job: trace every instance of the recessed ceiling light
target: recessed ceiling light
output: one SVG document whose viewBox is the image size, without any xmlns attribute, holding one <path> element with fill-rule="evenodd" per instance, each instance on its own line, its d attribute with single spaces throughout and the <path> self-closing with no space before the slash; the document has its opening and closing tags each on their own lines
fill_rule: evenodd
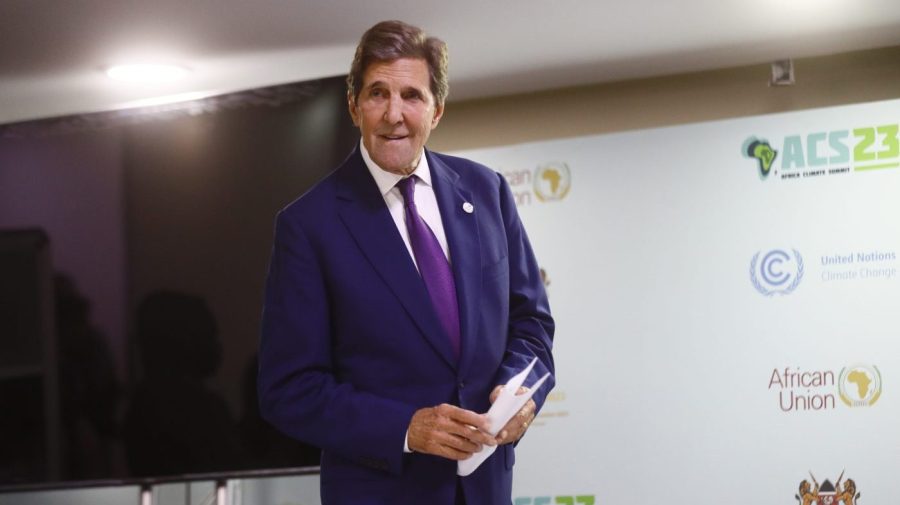
<svg viewBox="0 0 900 505">
<path fill-rule="evenodd" d="M 137 83 L 148 83 L 169 82 L 180 78 L 184 76 L 189 72 L 188 68 L 179 65 L 148 63 L 139 63 L 137 64 L 118 65 L 108 68 L 106 71 L 107 76 L 118 81 Z"/>
</svg>

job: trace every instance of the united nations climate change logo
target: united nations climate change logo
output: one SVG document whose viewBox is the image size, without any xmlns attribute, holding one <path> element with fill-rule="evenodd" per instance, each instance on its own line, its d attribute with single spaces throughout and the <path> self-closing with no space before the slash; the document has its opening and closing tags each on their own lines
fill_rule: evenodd
<svg viewBox="0 0 900 505">
<path fill-rule="evenodd" d="M 800 505 L 857 505 L 857 502 L 861 495 L 857 488 L 856 482 L 852 479 L 848 478 L 842 482 L 844 473 L 843 470 L 834 485 L 827 479 L 820 485 L 811 472 L 809 472 L 812 482 L 806 479 L 802 480 L 795 498 Z"/>
<path fill-rule="evenodd" d="M 873 405 L 880 398 L 882 391 L 882 382 L 880 372 L 875 365 L 857 365 L 843 368 L 839 376 L 838 387 L 839 397 L 848 407 L 865 407 Z"/>
<path fill-rule="evenodd" d="M 779 151 L 774 150 L 766 139 L 759 139 L 755 137 L 750 137 L 744 141 L 742 148 L 742 152 L 745 157 L 757 160 L 759 169 L 760 178 L 764 180 L 769 174 Z"/>
<path fill-rule="evenodd" d="M 566 163 L 547 163 L 537 167 L 534 179 L 534 192 L 536 197 L 542 202 L 562 200 L 568 193 L 571 188 L 571 175 L 568 167 Z"/>
<path fill-rule="evenodd" d="M 796 249 L 792 249 L 793 256 L 782 250 L 777 249 L 767 252 L 760 261 L 761 250 L 752 257 L 750 268 L 750 280 L 757 291 L 766 296 L 770 297 L 776 294 L 787 295 L 794 291 L 800 283 L 804 274 L 804 265 L 801 255 Z"/>
</svg>

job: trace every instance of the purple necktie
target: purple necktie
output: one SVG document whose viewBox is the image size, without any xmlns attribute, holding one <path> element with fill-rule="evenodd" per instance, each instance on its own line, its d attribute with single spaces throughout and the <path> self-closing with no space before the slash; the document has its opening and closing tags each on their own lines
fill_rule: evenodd
<svg viewBox="0 0 900 505">
<path fill-rule="evenodd" d="M 447 333 L 456 358 L 459 359 L 460 347 L 460 337 L 459 314 L 455 283 L 450 265 L 435 235 L 418 213 L 414 199 L 416 175 L 397 182 L 405 203 L 405 213 L 407 228 L 415 260 L 441 324 Z"/>
</svg>

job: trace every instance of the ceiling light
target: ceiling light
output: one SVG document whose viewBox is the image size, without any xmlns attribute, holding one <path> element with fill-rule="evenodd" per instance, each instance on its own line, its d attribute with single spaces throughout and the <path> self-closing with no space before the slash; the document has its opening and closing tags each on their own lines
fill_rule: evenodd
<svg viewBox="0 0 900 505">
<path fill-rule="evenodd" d="M 184 66 L 165 64 L 143 63 L 138 64 L 119 65 L 108 68 L 106 71 L 107 76 L 115 80 L 119 81 L 135 83 L 148 83 L 169 82 L 180 78 L 186 75 L 190 70 Z"/>
</svg>

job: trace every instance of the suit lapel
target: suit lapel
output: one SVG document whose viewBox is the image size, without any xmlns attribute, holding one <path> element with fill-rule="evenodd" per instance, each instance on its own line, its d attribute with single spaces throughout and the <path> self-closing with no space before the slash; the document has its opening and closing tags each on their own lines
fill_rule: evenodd
<svg viewBox="0 0 900 505">
<path fill-rule="evenodd" d="M 338 170 L 337 179 L 337 195 L 340 201 L 339 210 L 341 219 L 370 263 L 398 299 L 424 336 L 453 369 L 457 366 L 449 340 L 440 324 L 424 284 L 415 266 L 378 189 L 357 148 Z"/>
<path fill-rule="evenodd" d="M 458 173 L 426 149 L 426 154 L 432 174 L 432 181 L 449 247 L 460 313 L 461 348 L 459 364 L 459 374 L 465 376 L 472 358 L 475 340 L 479 336 L 474 334 L 479 313 L 481 286 L 481 267 L 480 244 L 476 217 L 478 209 L 474 208 L 473 212 L 466 212 L 463 204 L 472 203 L 471 193 L 464 187 Z"/>
</svg>

